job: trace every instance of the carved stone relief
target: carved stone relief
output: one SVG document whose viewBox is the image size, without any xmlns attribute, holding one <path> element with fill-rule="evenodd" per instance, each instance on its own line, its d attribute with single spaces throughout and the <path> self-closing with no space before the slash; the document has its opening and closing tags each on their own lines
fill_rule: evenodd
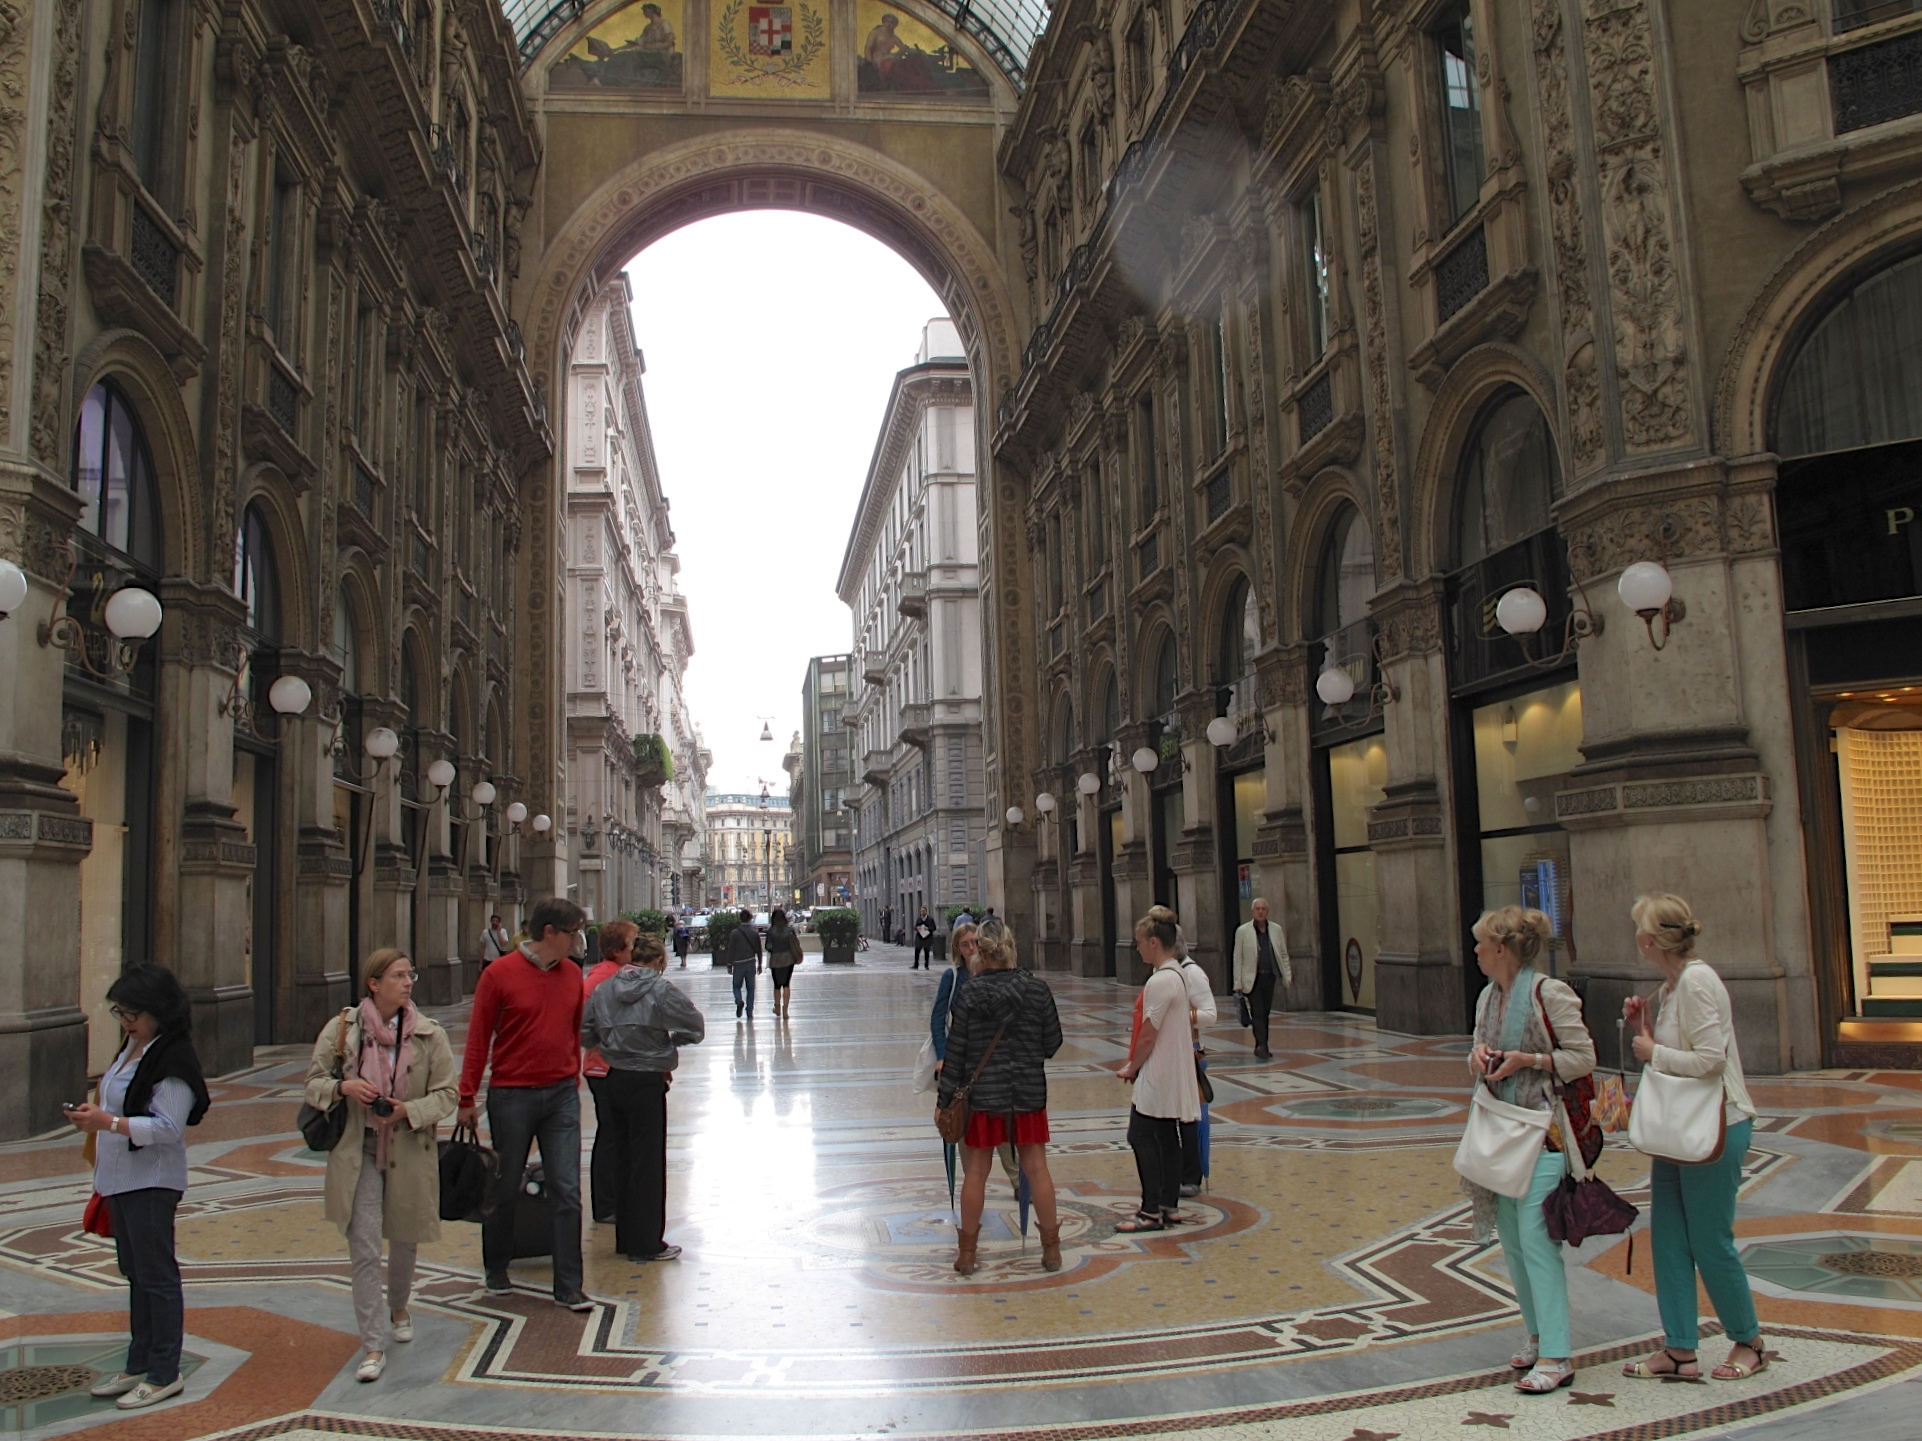
<svg viewBox="0 0 1922 1441">
<path fill-rule="evenodd" d="M 32 454 L 51 468 L 57 469 L 66 428 L 65 399 L 68 366 L 68 298 L 71 292 L 72 222 L 75 155 L 74 120 L 80 41 L 81 0 L 60 0 L 55 9 L 54 66 L 50 90 L 35 346 L 32 433 Z"/>
<path fill-rule="evenodd" d="M 14 418 L 12 412 L 14 339 L 17 325 L 16 301 L 19 268 L 26 139 L 27 58 L 30 49 L 29 36 L 22 34 L 25 12 L 18 0 L 0 0 L 0 441 L 12 440 Z"/>
<path fill-rule="evenodd" d="M 1374 155 L 1365 154 L 1356 169 L 1358 229 L 1362 279 L 1366 386 L 1369 426 L 1373 439 L 1378 529 L 1384 578 L 1392 582 L 1404 572 L 1398 465 L 1394 440 L 1395 402 L 1391 380 L 1386 308 L 1387 304 Z"/>
</svg>

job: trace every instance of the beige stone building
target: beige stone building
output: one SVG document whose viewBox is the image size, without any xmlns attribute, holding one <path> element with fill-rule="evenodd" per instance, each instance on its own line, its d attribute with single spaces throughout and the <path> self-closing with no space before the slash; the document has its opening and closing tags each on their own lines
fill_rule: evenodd
<svg viewBox="0 0 1922 1441">
<path fill-rule="evenodd" d="M 764 911 L 775 905 L 789 906 L 795 902 L 793 811 L 786 795 L 771 794 L 764 783 L 761 792 L 709 793 L 706 797 L 706 848 L 704 868 L 708 907 L 735 910 L 747 905 Z"/>
</svg>

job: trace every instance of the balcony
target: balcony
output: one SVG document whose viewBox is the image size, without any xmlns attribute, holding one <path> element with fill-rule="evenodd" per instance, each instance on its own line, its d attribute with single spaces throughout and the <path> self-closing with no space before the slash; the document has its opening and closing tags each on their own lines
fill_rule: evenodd
<svg viewBox="0 0 1922 1441">
<path fill-rule="evenodd" d="M 864 651 L 862 661 L 862 673 L 864 681 L 871 686 L 880 687 L 886 684 L 888 677 L 883 654 Z"/>
<path fill-rule="evenodd" d="M 889 752 L 884 749 L 871 749 L 864 754 L 862 780 L 866 783 L 877 788 L 885 787 L 889 779 Z"/>
<path fill-rule="evenodd" d="M 925 702 L 904 706 L 900 713 L 900 739 L 908 745 L 924 748 L 929 744 L 929 729 L 931 718 L 931 706 Z"/>
<path fill-rule="evenodd" d="M 902 616 L 916 619 L 925 618 L 928 606 L 928 584 L 925 572 L 912 572 L 902 575 L 900 592 L 895 606 Z"/>
</svg>

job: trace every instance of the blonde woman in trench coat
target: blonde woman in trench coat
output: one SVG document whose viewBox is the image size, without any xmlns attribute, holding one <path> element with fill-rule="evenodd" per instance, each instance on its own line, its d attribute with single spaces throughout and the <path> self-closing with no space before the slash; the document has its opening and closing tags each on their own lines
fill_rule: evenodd
<svg viewBox="0 0 1922 1441">
<path fill-rule="evenodd" d="M 411 1003 L 414 974 L 409 957 L 398 949 L 373 951 L 364 964 L 362 1004 L 330 1019 L 317 1038 L 306 1082 L 306 1100 L 320 1110 L 330 1109 L 341 1094 L 348 1099 L 348 1120 L 342 1139 L 329 1154 L 324 1193 L 324 1216 L 342 1229 L 349 1243 L 357 1324 L 366 1353 L 355 1374 L 362 1383 L 377 1380 L 384 1369 L 389 1328 L 396 1342 L 412 1341 L 414 1333 L 408 1306 L 417 1247 L 440 1238 L 437 1125 L 455 1113 L 458 1098 L 456 1065 L 445 1030 Z M 382 1315 L 381 1238 L 390 1245 L 385 1311 Z M 333 1077 L 342 1024 L 347 1028 L 341 1080 Z"/>
</svg>

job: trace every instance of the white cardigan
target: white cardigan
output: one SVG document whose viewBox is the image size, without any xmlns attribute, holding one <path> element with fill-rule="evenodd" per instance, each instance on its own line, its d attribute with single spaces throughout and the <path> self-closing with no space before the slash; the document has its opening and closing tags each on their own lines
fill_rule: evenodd
<svg viewBox="0 0 1922 1441">
<path fill-rule="evenodd" d="M 1664 986 L 1658 994 L 1661 1004 L 1652 1034 L 1655 1044 L 1650 1065 L 1661 1073 L 1702 1078 L 1720 1072 L 1726 1102 L 1725 1115 L 1729 1125 L 1757 1117 L 1757 1110 L 1748 1092 L 1732 1022 L 1732 1003 L 1721 977 L 1710 965 L 1696 957 L 1685 964 L 1674 987 Z"/>
<path fill-rule="evenodd" d="M 1236 932 L 1233 947 L 1232 990 L 1246 994 L 1253 989 L 1258 961 L 1259 947 L 1253 920 L 1242 924 Z M 1279 922 L 1271 916 L 1268 929 L 1280 975 L 1280 984 L 1284 992 L 1292 982 L 1292 966 L 1284 937 Z"/>
</svg>

